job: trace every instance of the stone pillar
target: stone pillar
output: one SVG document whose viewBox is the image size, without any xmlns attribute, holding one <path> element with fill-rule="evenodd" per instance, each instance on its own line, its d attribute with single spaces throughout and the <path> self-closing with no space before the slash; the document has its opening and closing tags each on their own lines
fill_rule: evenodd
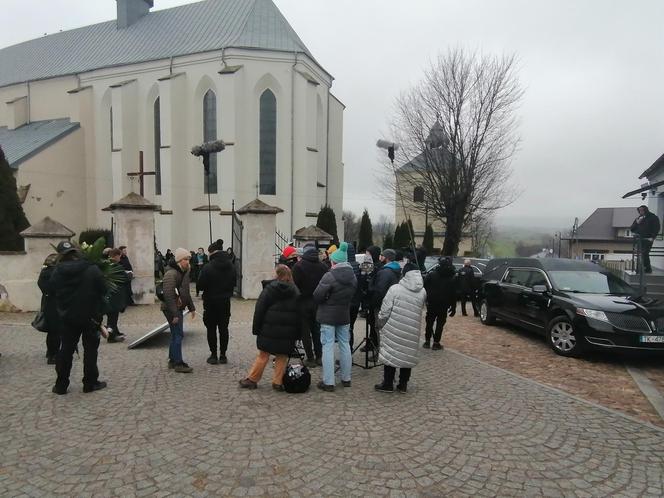
<svg viewBox="0 0 664 498">
<path fill-rule="evenodd" d="M 37 284 L 38 277 L 45 259 L 48 255 L 56 252 L 54 246 L 64 240 L 69 240 L 75 233 L 58 222 L 47 217 L 20 233 L 25 240 L 25 251 L 0 253 L 0 284 L 6 289 L 9 305 L 5 304 L 4 308 L 12 309 L 12 305 L 22 311 L 38 311 L 41 303 L 41 292 Z"/>
<path fill-rule="evenodd" d="M 262 280 L 274 278 L 274 243 L 276 227 L 276 215 L 284 211 L 280 208 L 267 205 L 258 198 L 236 211 L 243 223 L 241 260 L 242 270 L 242 297 L 246 299 L 257 299 L 262 290 Z"/>
<path fill-rule="evenodd" d="M 112 212 L 115 221 L 114 242 L 115 247 L 126 246 L 129 259 L 132 265 L 134 277 L 132 284 L 134 300 L 137 304 L 153 304 L 155 299 L 154 262 L 154 245 L 155 229 L 154 212 L 158 207 L 139 195 L 132 192 L 120 200 L 113 203 L 106 209 Z"/>
</svg>

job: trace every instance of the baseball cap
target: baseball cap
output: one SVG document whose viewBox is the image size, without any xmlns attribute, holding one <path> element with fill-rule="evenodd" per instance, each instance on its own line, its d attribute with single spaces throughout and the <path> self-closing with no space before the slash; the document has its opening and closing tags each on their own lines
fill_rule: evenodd
<svg viewBox="0 0 664 498">
<path fill-rule="evenodd" d="M 71 242 L 67 241 L 61 241 L 57 246 L 56 250 L 59 255 L 62 255 L 67 254 L 71 252 L 77 251 L 77 248 Z"/>
</svg>

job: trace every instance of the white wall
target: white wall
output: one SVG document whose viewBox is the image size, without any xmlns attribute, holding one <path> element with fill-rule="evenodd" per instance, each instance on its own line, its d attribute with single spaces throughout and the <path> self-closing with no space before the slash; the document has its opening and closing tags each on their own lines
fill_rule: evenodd
<svg viewBox="0 0 664 498">
<path fill-rule="evenodd" d="M 176 58 L 172 61 L 166 60 L 93 71 L 74 77 L 52 79 L 30 85 L 32 99 L 31 116 L 33 120 L 72 116 L 80 120 L 82 130 L 78 132 L 77 152 L 70 150 L 59 160 L 66 172 L 75 169 L 82 179 L 75 185 L 81 193 L 94 187 L 94 194 L 82 195 L 74 201 L 85 218 L 82 222 L 79 215 L 55 214 L 65 224 L 73 216 L 71 229 L 93 225 L 110 227 L 110 214 L 101 210 L 127 194 L 132 187 L 125 173 L 137 170 L 139 151 L 143 150 L 145 171 L 154 171 L 153 102 L 160 96 L 161 136 L 162 195 L 155 195 L 154 177 L 146 177 L 145 197 L 173 214 L 156 214 L 157 239 L 160 250 L 178 247 L 208 247 L 208 212 L 191 210 L 208 203 L 203 187 L 202 161 L 190 154 L 191 147 L 203 141 L 202 113 L 203 95 L 211 88 L 217 96 L 218 137 L 234 144 L 218 155 L 218 193 L 210 195 L 210 203 L 230 212 L 233 199 L 237 209 L 256 198 L 259 167 L 259 97 L 268 87 L 277 97 L 277 195 L 260 195 L 260 200 L 285 210 L 277 216 L 277 229 L 287 234 L 313 223 L 315 218 L 306 218 L 307 212 L 317 211 L 327 198 L 334 209 L 341 229 L 343 175 L 342 150 L 343 105 L 330 97 L 329 146 L 327 142 L 328 96 L 332 78 L 306 56 L 281 53 L 252 50 L 228 49 L 223 57 L 229 66 L 242 65 L 241 69 L 232 74 L 220 75 L 222 51 Z M 230 218 L 213 211 L 213 237 L 230 242 Z M 0 89 L 0 98 L 6 100 L 26 94 L 26 84 Z M 64 177 L 41 184 L 56 191 L 69 190 L 72 182 Z M 50 162 L 44 152 L 33 159 L 46 180 Z M 111 151 L 110 106 L 114 109 L 115 152 Z M 324 188 L 315 186 L 325 168 L 329 184 Z M 66 92 L 79 86 L 90 88 L 71 98 Z M 0 126 L 7 115 L 4 107 L 0 112 Z M 169 75 L 173 73 L 181 76 L 160 81 Z M 132 190 L 139 192 L 139 185 L 135 180 Z M 35 186 L 41 182 L 37 177 L 31 177 Z"/>
</svg>

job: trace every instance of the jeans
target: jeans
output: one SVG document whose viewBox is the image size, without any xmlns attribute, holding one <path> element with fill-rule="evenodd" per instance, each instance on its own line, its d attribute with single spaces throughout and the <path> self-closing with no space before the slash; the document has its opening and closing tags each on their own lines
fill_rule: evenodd
<svg viewBox="0 0 664 498">
<path fill-rule="evenodd" d="M 323 377 L 323 383 L 327 385 L 335 385 L 335 361 L 334 352 L 335 338 L 339 345 L 341 381 L 351 381 L 351 373 L 352 359 L 349 341 L 349 324 L 341 325 L 335 325 L 321 324 L 320 326 L 322 349 Z"/>
<path fill-rule="evenodd" d="M 100 342 L 99 337 L 99 333 L 92 324 L 88 325 L 84 325 L 64 323 L 62 333 L 62 343 L 56 359 L 56 369 L 57 375 L 56 386 L 66 389 L 69 385 L 69 378 L 72 366 L 73 354 L 81 337 L 84 352 L 83 363 L 83 372 L 84 370 L 83 383 L 84 386 L 93 386 L 98 380 L 99 374 L 97 364 L 98 349 Z"/>
<path fill-rule="evenodd" d="M 264 371 L 271 355 L 270 353 L 259 350 L 255 361 L 251 368 L 247 377 L 250 380 L 256 383 L 261 379 Z M 288 355 L 277 354 L 275 355 L 274 370 L 272 380 L 272 384 L 279 385 L 283 385 L 283 379 L 288 363 Z"/>
<path fill-rule="evenodd" d="M 427 308 L 426 317 L 425 340 L 428 344 L 433 335 L 433 343 L 440 343 L 444 326 L 446 322 L 448 307 L 444 307 L 439 307 Z M 435 331 L 434 328 L 434 322 L 435 324 Z"/>
<path fill-rule="evenodd" d="M 169 359 L 175 364 L 183 363 L 182 352 L 183 330 L 183 312 L 179 311 L 177 315 L 178 319 L 178 324 L 173 324 L 170 320 L 169 323 L 171 337 L 169 349 Z"/>
</svg>

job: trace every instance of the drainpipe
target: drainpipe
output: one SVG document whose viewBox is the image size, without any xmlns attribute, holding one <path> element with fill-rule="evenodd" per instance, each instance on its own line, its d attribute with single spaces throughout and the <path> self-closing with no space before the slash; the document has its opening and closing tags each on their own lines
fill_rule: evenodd
<svg viewBox="0 0 664 498">
<path fill-rule="evenodd" d="M 295 68 L 298 62 L 298 53 L 294 52 L 295 59 L 291 71 L 291 187 L 290 218 L 290 232 L 292 237 L 294 230 L 294 170 L 295 162 L 294 158 L 295 148 L 294 132 L 295 130 L 294 123 L 295 107 L 294 109 L 295 101 L 295 91 L 294 87 L 295 83 Z"/>
<path fill-rule="evenodd" d="M 172 76 L 173 74 L 173 60 L 174 60 L 173 56 L 170 57 L 169 66 L 169 76 Z"/>
</svg>

